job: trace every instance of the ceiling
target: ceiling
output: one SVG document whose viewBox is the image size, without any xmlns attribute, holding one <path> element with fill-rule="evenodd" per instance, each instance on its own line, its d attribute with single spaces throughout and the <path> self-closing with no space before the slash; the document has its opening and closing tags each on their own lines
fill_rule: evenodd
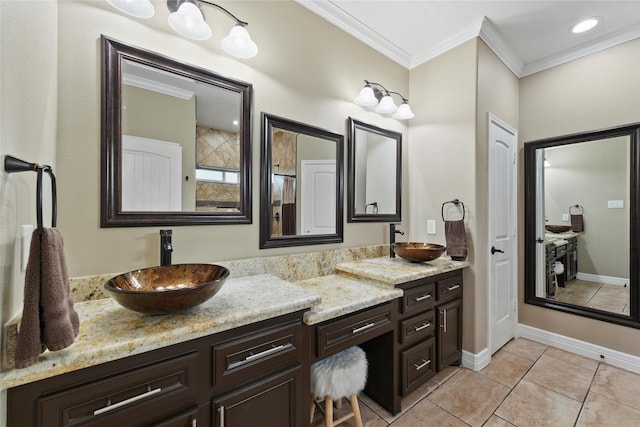
<svg viewBox="0 0 640 427">
<path fill-rule="evenodd" d="M 542 0 L 465 1 L 461 0 L 442 1 L 430 0 L 295 0 L 300 4 L 407 68 L 411 69 L 475 37 L 481 37 L 487 44 L 519 78 L 609 47 L 640 37 L 640 1 Z M 601 23 L 592 30 L 578 35 L 571 32 L 571 27 L 579 21 L 589 17 L 598 17 Z"/>
</svg>

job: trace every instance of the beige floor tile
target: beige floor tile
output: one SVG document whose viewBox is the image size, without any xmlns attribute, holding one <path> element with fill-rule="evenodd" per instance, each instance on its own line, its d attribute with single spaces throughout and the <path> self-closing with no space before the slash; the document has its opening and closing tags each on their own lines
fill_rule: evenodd
<svg viewBox="0 0 640 427">
<path fill-rule="evenodd" d="M 388 426 L 388 423 L 380 417 L 360 400 L 359 406 L 364 427 L 384 427 Z M 350 412 L 351 412 L 351 407 L 347 399 L 343 399 L 341 409 L 334 408 L 334 420 Z M 320 410 L 316 409 L 316 413 L 314 418 L 314 422 L 310 425 L 314 427 L 324 426 L 324 415 Z M 352 418 L 339 425 L 346 427 L 355 427 L 355 420 Z"/>
<path fill-rule="evenodd" d="M 634 408 L 594 393 L 589 393 L 586 400 L 577 422 L 576 427 L 600 427 L 605 426 L 628 427 L 635 427 L 640 425 L 640 410 Z"/>
<path fill-rule="evenodd" d="M 598 293 L 592 298 L 588 301 L 587 305 L 588 307 L 606 311 L 621 313 L 628 302 L 628 298 L 624 297 L 620 297 L 602 296 Z"/>
<path fill-rule="evenodd" d="M 569 294 L 562 294 L 558 293 L 554 298 L 556 301 L 563 302 L 576 305 L 586 306 L 593 295 Z"/>
<path fill-rule="evenodd" d="M 441 371 L 436 374 L 431 380 L 432 381 L 440 385 L 441 385 L 453 376 L 460 372 L 463 368 L 456 366 L 450 366 L 445 368 Z"/>
<path fill-rule="evenodd" d="M 439 386 L 440 385 L 430 380 L 402 399 L 401 408 L 402 406 L 401 412 L 394 416 L 375 402 L 371 398 L 364 394 L 360 394 L 361 401 L 387 422 L 390 423 L 396 420 L 408 410 Z"/>
<path fill-rule="evenodd" d="M 526 373 L 534 363 L 534 361 L 506 351 L 498 351 L 492 358 L 490 364 L 478 372 L 481 374 L 511 388 L 513 388 L 517 383 Z"/>
<path fill-rule="evenodd" d="M 525 338 L 518 338 L 511 341 L 504 346 L 501 350 L 507 351 L 518 355 L 525 358 L 536 361 L 548 347 L 543 344 L 532 341 Z"/>
<path fill-rule="evenodd" d="M 524 379 L 522 379 L 494 414 L 519 427 L 534 427 L 541 426 L 558 427 L 573 426 L 578 416 L 581 407 L 581 403 Z"/>
<path fill-rule="evenodd" d="M 600 364 L 591 387 L 590 391 L 633 407 L 634 408 L 640 410 L 640 375 L 605 364 Z"/>
<path fill-rule="evenodd" d="M 456 375 L 428 396 L 429 400 L 468 424 L 474 426 L 481 426 L 492 414 L 509 392 L 509 388 L 477 373 L 465 369 Z"/>
<path fill-rule="evenodd" d="M 484 427 L 513 427 L 514 425 L 501 418 L 497 416 L 493 415 L 483 426 Z"/>
<path fill-rule="evenodd" d="M 393 427 L 468 427 L 465 423 L 426 399 L 424 399 L 417 404 L 390 425 Z"/>
<path fill-rule="evenodd" d="M 629 287 L 619 285 L 603 284 L 600 288 L 597 293 L 598 295 L 615 297 L 620 298 L 627 298 L 629 295 Z"/>
<path fill-rule="evenodd" d="M 595 360 L 570 352 L 554 347 L 550 347 L 545 351 L 544 355 L 556 359 L 562 360 L 566 362 L 570 363 L 595 372 L 597 369 L 599 362 Z"/>
<path fill-rule="evenodd" d="M 525 376 L 525 379 L 543 387 L 545 387 L 578 401 L 582 402 L 586 396 L 596 371 L 583 368 L 564 361 L 550 357 L 544 354 L 534 365 Z"/>
</svg>

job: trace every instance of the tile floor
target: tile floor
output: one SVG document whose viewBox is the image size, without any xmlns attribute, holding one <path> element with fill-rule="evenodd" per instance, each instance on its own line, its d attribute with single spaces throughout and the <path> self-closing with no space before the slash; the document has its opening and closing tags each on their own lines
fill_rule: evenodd
<svg viewBox="0 0 640 427">
<path fill-rule="evenodd" d="M 640 427 L 640 374 L 636 374 L 568 352 L 519 337 L 510 342 L 492 357 L 491 363 L 479 372 L 457 367 L 451 367 L 439 373 L 420 389 L 403 399 L 403 411 L 393 417 L 365 395 L 360 396 L 360 406 L 365 427 L 445 427 L 466 426 L 511 427 L 545 426 L 556 427 L 572 426 L 615 427 Z M 313 426 L 325 425 L 318 410 Z M 350 408 L 346 401 L 336 415 Z M 355 425 L 352 419 L 341 425 L 346 427 Z"/>
<path fill-rule="evenodd" d="M 568 282 L 564 288 L 559 287 L 555 300 L 617 313 L 629 314 L 629 287 L 625 287 L 620 285 L 613 285 L 575 279 Z"/>
</svg>

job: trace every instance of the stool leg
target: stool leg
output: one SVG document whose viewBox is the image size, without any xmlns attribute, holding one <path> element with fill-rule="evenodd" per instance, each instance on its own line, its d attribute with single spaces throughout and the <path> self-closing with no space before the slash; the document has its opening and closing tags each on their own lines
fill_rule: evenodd
<svg viewBox="0 0 640 427">
<path fill-rule="evenodd" d="M 354 418 L 356 427 L 363 427 L 360 410 L 358 401 L 357 396 L 356 394 L 352 394 L 349 398 L 353 413 L 354 413 Z"/>
<path fill-rule="evenodd" d="M 313 423 L 313 421 L 315 413 L 315 402 L 316 398 L 315 394 L 312 393 L 311 403 L 310 414 L 310 423 Z"/>
<path fill-rule="evenodd" d="M 339 399 L 335 401 L 335 406 L 337 409 L 341 409 L 342 405 L 342 398 Z"/>
<path fill-rule="evenodd" d="M 325 426 L 328 427 L 332 427 L 334 426 L 333 421 L 333 401 L 331 397 L 326 395 L 325 400 Z"/>
</svg>

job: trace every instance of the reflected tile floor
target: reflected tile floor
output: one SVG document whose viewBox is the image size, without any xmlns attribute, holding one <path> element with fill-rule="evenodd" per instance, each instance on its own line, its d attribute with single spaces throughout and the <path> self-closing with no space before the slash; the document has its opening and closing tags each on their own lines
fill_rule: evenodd
<svg viewBox="0 0 640 427">
<path fill-rule="evenodd" d="M 479 372 L 457 367 L 447 368 L 402 401 L 403 411 L 394 417 L 364 395 L 360 395 L 360 406 L 364 427 L 445 427 L 449 426 L 520 427 L 536 426 L 571 427 L 640 427 L 640 375 L 630 372 L 572 353 L 525 339 L 520 338 L 511 341 L 492 357 L 491 363 Z M 338 416 L 350 411 L 346 399 L 341 408 L 335 411 Z M 312 426 L 324 426 L 319 411 Z M 356 426 L 352 419 L 340 425 Z"/>
<path fill-rule="evenodd" d="M 584 306 L 601 310 L 625 314 L 629 315 L 629 287 L 587 281 L 578 279 L 575 279 L 568 282 L 564 288 L 560 287 L 554 299 L 559 301 Z"/>
</svg>

